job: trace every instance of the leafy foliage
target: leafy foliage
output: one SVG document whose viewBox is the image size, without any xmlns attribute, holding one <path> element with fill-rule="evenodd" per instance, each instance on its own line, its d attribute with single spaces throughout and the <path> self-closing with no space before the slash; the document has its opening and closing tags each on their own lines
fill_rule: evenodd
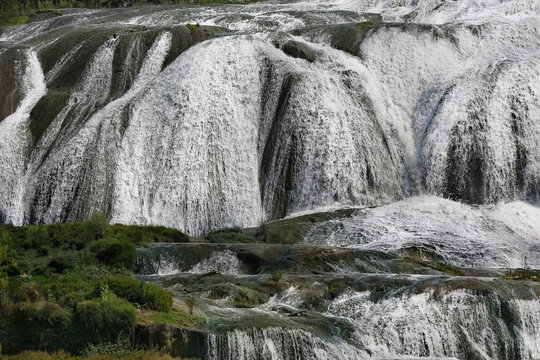
<svg viewBox="0 0 540 360">
<path fill-rule="evenodd" d="M 253 243 L 257 242 L 256 238 L 245 234 L 244 230 L 238 227 L 234 227 L 232 228 L 226 228 L 213 231 L 209 233 L 206 237 L 206 239 L 214 243 Z"/>
<path fill-rule="evenodd" d="M 131 278 L 123 277 L 108 277 L 105 281 L 110 290 L 118 296 L 128 300 L 132 303 L 137 304 L 142 307 L 158 311 L 170 311 L 172 308 L 173 299 L 171 294 L 165 290 L 154 284 L 142 282 Z"/>
<path fill-rule="evenodd" d="M 74 357 L 67 353 L 62 351 L 51 354 L 44 352 L 26 351 L 17 355 L 1 357 L 2 359 L 9 360 L 74 360 L 78 359 L 97 360 L 110 360 L 114 359 L 129 360 L 137 359 L 140 360 L 172 360 L 172 357 L 168 355 L 155 352 L 139 351 L 130 350 L 128 351 L 124 351 L 120 354 L 109 349 L 118 349 L 114 345 L 106 344 L 100 344 L 96 346 L 89 347 L 85 357 Z"/>
<path fill-rule="evenodd" d="M 176 230 L 167 228 L 118 225 L 109 225 L 105 216 L 99 213 L 92 215 L 88 222 L 80 223 L 17 227 L 9 224 L 0 225 L 0 334 L 1 348 L 4 353 L 13 354 L 24 350 L 53 351 L 64 350 L 77 354 L 86 349 L 92 349 L 96 355 L 99 349 L 112 349 L 120 341 L 129 341 L 130 334 L 137 320 L 137 308 L 166 314 L 171 313 L 173 300 L 169 292 L 155 285 L 134 279 L 133 268 L 137 246 L 157 241 L 189 241 L 188 236 Z M 177 311 L 171 317 L 183 316 Z"/>
</svg>

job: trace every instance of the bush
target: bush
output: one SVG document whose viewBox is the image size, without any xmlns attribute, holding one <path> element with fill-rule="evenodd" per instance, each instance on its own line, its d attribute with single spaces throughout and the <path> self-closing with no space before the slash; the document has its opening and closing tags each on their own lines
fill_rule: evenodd
<svg viewBox="0 0 540 360">
<path fill-rule="evenodd" d="M 134 324 L 136 319 L 136 310 L 130 303 L 123 299 L 119 299 L 113 294 L 108 294 L 103 299 L 83 301 L 77 304 L 73 317 L 73 323 L 78 335 L 75 339 L 74 348 L 80 351 L 91 344 L 97 344 L 116 341 L 120 334 L 129 334 L 131 328 Z"/>
<path fill-rule="evenodd" d="M 94 281 L 83 281 L 81 277 L 76 275 L 65 275 L 58 283 L 51 285 L 48 292 L 53 295 L 57 302 L 63 306 L 74 309 L 79 302 L 84 301 L 88 293 L 92 292 L 94 285 Z"/>
<path fill-rule="evenodd" d="M 106 230 L 108 229 L 109 225 L 108 221 L 104 214 L 100 212 L 94 212 L 91 216 L 87 222 L 87 225 L 90 231 L 91 231 L 95 234 L 97 238 L 102 238 L 105 234 Z"/>
<path fill-rule="evenodd" d="M 448 263 L 438 262 L 435 267 L 436 270 L 440 271 L 452 276 L 461 276 L 465 275 L 464 273 L 460 268 Z"/>
<path fill-rule="evenodd" d="M 118 296 L 131 302 L 138 304 L 142 307 L 158 311 L 168 311 L 172 309 L 173 298 L 171 294 L 167 291 L 154 284 L 147 283 L 126 277 L 110 277 L 106 279 L 106 283 L 111 291 Z"/>
<path fill-rule="evenodd" d="M 68 249 L 73 248 L 80 250 L 84 248 L 89 243 L 97 239 L 96 234 L 84 223 L 69 223 L 67 224 L 53 224 L 45 226 L 34 226 L 18 227 L 8 224 L 1 226 L 2 236 L 6 241 L 11 249 L 23 249 L 28 250 L 33 249 L 37 250 L 39 256 L 46 256 L 50 254 L 51 249 L 58 248 Z"/>
<path fill-rule="evenodd" d="M 89 360 L 113 360 L 117 359 L 126 360 L 131 360 L 135 359 L 142 360 L 170 360 L 174 359 L 170 355 L 154 352 L 142 351 L 138 350 L 136 351 L 132 351 L 118 357 L 117 355 L 91 355 L 87 358 L 82 358 Z M 50 354 L 46 352 L 26 351 L 19 354 L 10 356 L 5 356 L 5 360 L 82 360 L 78 357 L 74 357 L 63 351 Z M 94 348 L 98 350 L 104 348 L 99 346 Z"/>
<path fill-rule="evenodd" d="M 122 356 L 128 356 L 131 352 L 131 345 L 128 337 L 124 336 L 120 336 L 116 342 L 110 342 L 95 344 L 90 345 L 82 351 L 81 355 L 84 357 L 88 357 L 97 356 L 101 357 L 108 356 L 114 358 L 118 358 Z"/>
<path fill-rule="evenodd" d="M 159 226 L 145 226 L 129 225 L 115 224 L 110 227 L 108 233 L 129 241 L 130 242 L 136 245 L 144 245 L 155 242 L 189 242 L 189 236 L 175 229 Z"/>
<path fill-rule="evenodd" d="M 54 272 L 58 273 L 62 273 L 66 270 L 72 267 L 72 264 L 69 258 L 65 256 L 56 256 L 49 261 L 48 265 Z"/>
<path fill-rule="evenodd" d="M 57 348 L 59 344 L 63 344 L 68 336 L 66 332 L 69 327 L 71 319 L 70 313 L 61 308 L 58 304 L 50 302 L 33 303 L 28 302 L 24 302 L 13 305 L 9 316 L 6 320 L 8 329 L 6 332 L 4 345 L 7 353 L 14 349 L 53 350 Z"/>
<path fill-rule="evenodd" d="M 0 339 L 5 353 L 15 353 L 25 350 L 56 351 L 61 349 L 77 353 L 87 348 L 99 354 L 103 348 L 109 351 L 120 337 L 127 337 L 135 321 L 136 309 L 130 302 L 144 308 L 166 312 L 172 309 L 172 295 L 158 286 L 138 281 L 127 275 L 123 276 L 118 274 L 132 274 L 136 253 L 135 244 L 159 241 L 189 241 L 188 236 L 176 230 L 163 227 L 145 227 L 120 225 L 108 226 L 102 215 L 96 215 L 86 223 L 73 223 L 18 227 L 8 224 L 0 225 Z"/>
<path fill-rule="evenodd" d="M 112 237 L 107 237 L 98 241 L 92 246 L 92 250 L 95 254 L 96 259 L 109 266 L 122 267 L 128 269 L 133 269 L 136 257 L 136 250 L 134 245 L 126 241 L 122 241 Z"/>
<path fill-rule="evenodd" d="M 253 243 L 257 240 L 253 237 L 246 235 L 242 229 L 238 227 L 234 227 L 232 228 L 227 228 L 213 231 L 209 233 L 205 238 L 213 243 Z"/>
</svg>

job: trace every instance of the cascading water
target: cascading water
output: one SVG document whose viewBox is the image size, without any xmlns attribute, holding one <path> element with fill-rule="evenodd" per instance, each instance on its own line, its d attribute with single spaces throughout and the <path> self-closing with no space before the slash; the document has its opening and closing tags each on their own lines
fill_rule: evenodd
<svg viewBox="0 0 540 360">
<path fill-rule="evenodd" d="M 48 91 L 31 115 L 32 134 L 22 141 L 29 155 L 20 167 L 25 173 L 17 213 L 3 205 L 1 211 L 14 223 L 72 221 L 86 218 L 92 211 L 101 210 L 116 222 L 173 226 L 196 236 L 223 226 L 253 226 L 297 212 L 324 206 L 376 206 L 424 192 L 476 204 L 537 198 L 540 178 L 537 136 L 539 120 L 539 9 L 535 1 L 482 3 L 466 0 L 457 2 L 389 3 L 385 5 L 377 1 L 353 2 L 273 2 L 244 6 L 187 8 L 183 7 L 85 11 L 1 31 L 4 42 L 32 45 L 43 65 Z M 196 44 L 226 30 L 238 32 Z M 11 196 L 11 180 L 1 187 L 7 198 Z M 202 25 L 187 29 L 178 23 L 196 22 Z"/>
<path fill-rule="evenodd" d="M 196 237 L 222 227 L 260 227 L 249 231 L 258 244 L 160 244 L 138 250 L 138 273 L 174 290 L 180 302 L 193 292 L 207 319 L 203 357 L 213 359 L 393 359 L 397 358 L 534 359 L 540 358 L 538 283 L 503 280 L 504 268 L 540 267 L 540 139 L 540 6 L 536 0 L 383 1 L 379 0 L 283 1 L 274 0 L 246 5 L 148 7 L 99 10 L 64 10 L 61 16 L 0 31 L 0 222 L 26 224 L 84 220 L 95 211 L 103 211 L 111 222 L 173 226 Z"/>
<path fill-rule="evenodd" d="M 540 267 L 540 222 L 540 208 L 524 202 L 515 202 L 503 205 L 479 208 L 431 196 L 420 196 L 377 208 L 356 210 L 351 216 L 323 223 L 312 228 L 306 236 L 306 243 L 349 247 L 366 250 L 373 250 L 387 252 L 405 252 L 410 249 L 419 250 L 445 261 L 459 266 L 470 267 L 503 268 L 507 267 L 516 268 L 522 266 L 523 256 L 528 256 L 529 264 L 534 268 Z"/>
<path fill-rule="evenodd" d="M 1 170 L 0 175 L 0 213 L 4 213 L 5 221 L 16 223 L 22 222 L 24 185 L 26 178 L 25 168 L 27 164 L 28 144 L 30 136 L 29 131 L 30 124 L 29 119 L 30 112 L 35 105 L 46 92 L 46 86 L 43 73 L 35 52 L 26 49 L 27 57 L 23 75 L 23 96 L 15 111 L 0 122 L 0 166 Z"/>
</svg>

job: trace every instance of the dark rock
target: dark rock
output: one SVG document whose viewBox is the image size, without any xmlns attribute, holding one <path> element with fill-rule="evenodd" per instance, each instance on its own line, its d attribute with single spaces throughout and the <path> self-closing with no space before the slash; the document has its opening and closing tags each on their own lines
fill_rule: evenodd
<svg viewBox="0 0 540 360">
<path fill-rule="evenodd" d="M 206 333 L 199 331 L 182 328 L 171 324 L 155 323 L 157 324 L 150 323 L 146 324 L 137 324 L 134 328 L 132 336 L 132 347 L 137 348 L 158 349 L 170 354 L 175 357 L 188 358 L 207 358 L 207 348 Z"/>
<path fill-rule="evenodd" d="M 29 23 L 37 22 L 47 20 L 58 17 L 63 15 L 58 11 L 56 9 L 55 11 L 51 10 L 48 10 L 44 11 L 38 11 L 33 14 L 30 18 L 28 22 Z"/>
<path fill-rule="evenodd" d="M 316 58 L 315 51 L 309 47 L 305 44 L 295 41 L 287 41 L 282 47 L 283 52 L 292 57 L 304 59 L 310 62 L 314 62 Z"/>
<path fill-rule="evenodd" d="M 366 35 L 373 25 L 357 26 L 356 27 L 356 23 L 351 25 L 337 27 L 333 33 L 332 40 L 331 39 L 332 46 L 338 49 L 349 53 L 354 55 L 358 55 L 359 50 L 360 46 Z"/>
<path fill-rule="evenodd" d="M 0 122 L 15 111 L 24 94 L 22 81 L 26 65 L 25 52 L 25 46 L 10 46 L 0 54 Z"/>
</svg>

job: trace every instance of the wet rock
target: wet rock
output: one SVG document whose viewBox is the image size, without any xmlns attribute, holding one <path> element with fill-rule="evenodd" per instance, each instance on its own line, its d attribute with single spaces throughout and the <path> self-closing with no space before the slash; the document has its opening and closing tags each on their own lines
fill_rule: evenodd
<svg viewBox="0 0 540 360">
<path fill-rule="evenodd" d="M 0 122 L 15 111 L 21 99 L 24 95 L 23 87 L 23 75 L 26 64 L 25 57 L 24 46 L 11 46 L 0 53 Z"/>
<path fill-rule="evenodd" d="M 314 62 L 316 58 L 316 54 L 315 51 L 305 44 L 295 41 L 287 41 L 282 47 L 283 52 L 292 57 L 304 59 L 310 62 Z"/>
<path fill-rule="evenodd" d="M 158 349 L 170 354 L 171 356 L 185 358 L 206 358 L 207 354 L 206 338 L 207 334 L 201 331 L 194 330 L 190 330 L 170 324 L 158 323 L 146 323 L 144 324 L 137 324 L 134 328 L 132 336 L 132 347 L 137 348 Z"/>
<path fill-rule="evenodd" d="M 42 21 L 47 20 L 58 17 L 63 15 L 57 10 L 47 10 L 45 11 L 38 11 L 30 17 L 29 22 L 28 20 L 29 23 Z"/>
<path fill-rule="evenodd" d="M 359 55 L 359 49 L 362 42 L 370 30 L 375 27 L 377 23 L 372 21 L 355 23 L 326 26 L 310 27 L 298 30 L 292 32 L 293 35 L 301 36 L 314 41 L 323 34 L 329 37 L 331 46 L 335 48 L 349 53 L 356 56 Z"/>
</svg>

